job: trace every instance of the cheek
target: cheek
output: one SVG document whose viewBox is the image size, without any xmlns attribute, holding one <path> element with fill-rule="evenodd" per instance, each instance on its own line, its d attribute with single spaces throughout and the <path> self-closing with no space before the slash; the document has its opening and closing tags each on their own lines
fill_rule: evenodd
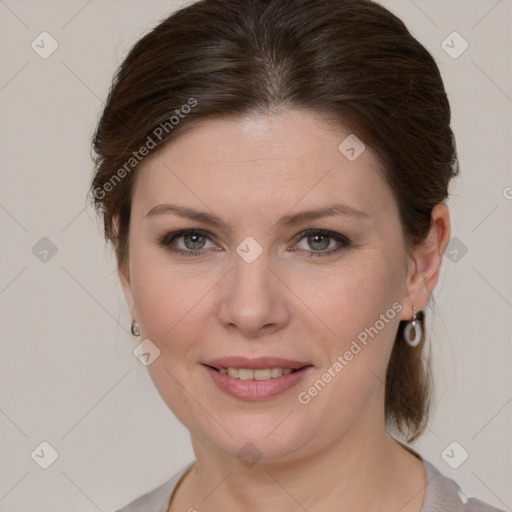
<svg viewBox="0 0 512 512">
<path fill-rule="evenodd" d="M 307 313 L 311 322 L 315 322 L 330 340 L 330 345 L 337 350 L 348 349 L 352 340 L 359 338 L 364 339 L 364 333 L 377 323 L 380 339 L 390 337 L 398 324 L 399 316 L 396 310 L 398 301 L 401 297 L 401 289 L 403 277 L 398 266 L 386 266 L 381 258 L 367 258 L 364 265 L 360 260 L 358 265 L 349 264 L 335 268 L 322 270 L 310 275 L 303 274 L 302 278 L 295 281 L 293 285 L 294 292 L 307 306 L 311 313 Z M 385 315 L 385 320 L 381 321 L 381 315 Z"/>
<path fill-rule="evenodd" d="M 183 272 L 156 264 L 146 265 L 143 275 L 134 275 L 135 304 L 143 331 L 143 335 L 155 341 L 162 348 L 168 349 L 171 341 L 186 340 L 201 324 L 197 319 L 205 314 L 203 309 L 207 303 L 207 293 L 213 284 L 203 279 L 199 280 Z"/>
<path fill-rule="evenodd" d="M 149 339 L 158 346 L 163 357 L 158 361 L 174 372 L 185 372 L 193 366 L 197 359 L 195 349 L 197 342 L 204 340 L 205 323 L 207 319 L 214 316 L 212 298 L 222 274 L 212 269 L 208 271 L 200 270 L 197 266 L 184 263 L 171 262 L 169 256 L 164 249 L 141 245 L 133 247 L 131 255 L 131 266 L 132 284 L 135 306 L 142 331 L 142 336 Z M 154 370 L 151 364 L 150 371 Z"/>
<path fill-rule="evenodd" d="M 198 405 L 194 397 L 200 397 L 200 390 L 193 391 L 190 387 L 190 375 L 197 370 L 197 354 L 195 350 L 200 348 L 198 342 L 204 339 L 205 318 L 210 315 L 208 293 L 218 279 L 194 277 L 189 271 L 165 264 L 153 255 L 145 259 L 140 254 L 134 262 L 133 283 L 135 305 L 144 339 L 149 339 L 160 349 L 160 355 L 147 368 L 154 385 L 164 400 L 179 420 L 188 425 L 192 422 L 192 418 L 201 417 L 205 414 Z"/>
<path fill-rule="evenodd" d="M 302 281 L 303 285 L 298 291 L 315 315 L 308 317 L 320 327 L 325 324 L 329 329 L 324 329 L 327 335 L 319 337 L 318 341 L 324 354 L 321 367 L 315 376 L 300 389 L 304 401 L 311 400 L 311 410 L 329 411 L 329 424 L 324 427 L 334 435 L 339 425 L 349 424 L 366 410 L 372 409 L 369 405 L 376 395 L 383 391 L 383 383 L 399 320 L 400 302 L 400 285 L 403 279 L 398 268 L 385 267 L 381 264 L 368 265 L 361 269 L 345 269 L 335 276 L 314 281 L 323 285 L 319 287 L 311 288 L 312 281 Z M 332 403 L 341 405 L 333 408 Z M 306 404 L 304 411 L 309 410 Z"/>
</svg>

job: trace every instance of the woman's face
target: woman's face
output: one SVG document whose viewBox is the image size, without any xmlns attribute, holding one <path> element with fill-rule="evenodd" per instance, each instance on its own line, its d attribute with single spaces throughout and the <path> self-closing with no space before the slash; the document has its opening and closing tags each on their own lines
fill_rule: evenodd
<svg viewBox="0 0 512 512">
<path fill-rule="evenodd" d="M 161 353 L 147 368 L 165 403 L 199 441 L 234 455 L 249 441 L 268 459 L 312 454 L 350 432 L 371 432 L 384 423 L 384 376 L 399 321 L 411 318 L 411 300 L 407 295 L 414 266 L 406 255 L 397 205 L 391 191 L 378 173 L 378 156 L 356 144 L 350 139 L 338 148 L 350 133 L 335 130 L 310 112 L 287 111 L 278 115 L 202 121 L 142 162 L 134 191 L 130 228 L 128 273 L 121 278 L 132 316 L 140 324 L 143 339 L 149 339 Z M 304 368 L 291 374 L 263 368 Z M 205 365 L 236 369 L 229 376 Z M 299 214 L 332 208 L 333 215 Z M 214 361 L 226 357 L 245 358 L 250 361 Z M 256 358 L 281 358 L 287 361 L 264 361 Z M 235 371 L 259 367 L 260 372 Z M 180 230 L 192 231 L 173 237 Z"/>
</svg>

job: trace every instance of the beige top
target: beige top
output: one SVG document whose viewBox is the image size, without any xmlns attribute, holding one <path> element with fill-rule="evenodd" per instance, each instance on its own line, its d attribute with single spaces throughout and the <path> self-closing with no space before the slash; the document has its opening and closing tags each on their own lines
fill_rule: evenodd
<svg viewBox="0 0 512 512">
<path fill-rule="evenodd" d="M 425 497 L 421 512 L 505 512 L 474 498 L 467 498 L 454 481 L 444 476 L 431 464 L 415 453 L 418 458 L 423 462 L 425 468 L 427 481 Z M 167 512 L 172 495 L 180 480 L 195 463 L 194 461 L 183 468 L 170 479 L 155 489 L 139 497 L 116 512 Z"/>
</svg>

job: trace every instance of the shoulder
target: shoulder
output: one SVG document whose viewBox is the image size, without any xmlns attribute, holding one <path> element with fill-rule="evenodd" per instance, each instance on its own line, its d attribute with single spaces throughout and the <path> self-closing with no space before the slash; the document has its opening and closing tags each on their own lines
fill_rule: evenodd
<svg viewBox="0 0 512 512">
<path fill-rule="evenodd" d="M 420 457 L 424 465 L 427 479 L 427 484 L 424 504 L 420 512 L 505 512 L 476 498 L 466 496 L 455 482 L 445 476 L 435 467 L 430 463 Z"/>
<path fill-rule="evenodd" d="M 179 471 L 168 480 L 154 489 L 138 497 L 120 509 L 119 509 L 114 512 L 167 512 L 169 502 L 170 498 L 180 479 L 195 462 L 196 461 L 190 463 Z"/>
</svg>

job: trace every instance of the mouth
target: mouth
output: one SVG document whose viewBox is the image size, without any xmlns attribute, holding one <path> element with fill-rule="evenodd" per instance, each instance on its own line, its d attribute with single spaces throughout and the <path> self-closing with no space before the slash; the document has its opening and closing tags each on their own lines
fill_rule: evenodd
<svg viewBox="0 0 512 512">
<path fill-rule="evenodd" d="M 310 365 L 306 365 L 300 368 L 296 369 L 285 367 L 278 367 L 254 369 L 249 368 L 217 367 L 206 365 L 212 369 L 224 375 L 226 375 L 234 379 L 245 380 L 255 380 L 262 381 L 274 379 L 297 372 Z"/>
<path fill-rule="evenodd" d="M 245 400 L 262 400 L 269 399 L 282 393 L 295 386 L 307 376 L 314 367 L 309 363 L 278 358 L 262 357 L 255 359 L 233 356 L 201 363 L 213 381 L 221 391 L 233 397 Z"/>
</svg>

